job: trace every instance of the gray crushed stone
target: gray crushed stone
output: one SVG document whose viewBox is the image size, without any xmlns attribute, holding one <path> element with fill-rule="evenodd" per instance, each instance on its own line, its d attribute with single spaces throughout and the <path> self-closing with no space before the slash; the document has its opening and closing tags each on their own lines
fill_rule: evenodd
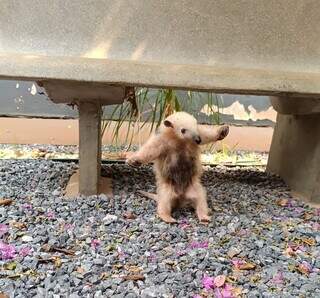
<svg viewBox="0 0 320 298">
<path fill-rule="evenodd" d="M 191 297 L 203 294 L 202 280 L 205 274 L 211 276 L 224 275 L 233 280 L 231 286 L 241 288 L 243 297 L 320 297 L 320 249 L 319 210 L 291 200 L 287 187 L 280 179 L 255 168 L 207 168 L 203 176 L 203 182 L 207 189 L 209 204 L 213 211 L 213 221 L 207 226 L 199 224 L 193 211 L 187 210 L 178 211 L 173 214 L 180 222 L 176 225 L 169 225 L 162 222 L 155 216 L 155 203 L 136 195 L 137 190 L 155 191 L 155 181 L 150 167 L 133 168 L 126 165 L 112 165 L 104 167 L 104 173 L 114 178 L 114 195 L 112 199 L 103 195 L 69 200 L 63 199 L 63 190 L 70 176 L 76 168 L 76 164 L 39 160 L 0 160 L 0 197 L 15 200 L 10 206 L 0 206 L 0 224 L 10 224 L 8 232 L 1 237 L 1 241 L 14 246 L 17 252 L 12 260 L 0 260 L 0 290 L 12 297 Z M 255 268 L 250 270 L 235 270 L 232 260 L 236 258 L 255 264 Z M 75 255 L 70 255 L 60 251 L 47 251 L 49 246 L 67 250 Z M 298 269 L 301 263 L 310 265 L 310 272 L 304 273 Z M 31 250 L 28 256 L 20 256 L 21 249 L 26 247 Z M 280 283 L 273 281 L 279 272 L 283 275 Z M 286 254 L 288 247 L 293 247 L 292 255 Z M 138 280 L 126 280 L 134 274 Z M 209 297 L 214 297 L 214 293 L 208 290 Z"/>
</svg>

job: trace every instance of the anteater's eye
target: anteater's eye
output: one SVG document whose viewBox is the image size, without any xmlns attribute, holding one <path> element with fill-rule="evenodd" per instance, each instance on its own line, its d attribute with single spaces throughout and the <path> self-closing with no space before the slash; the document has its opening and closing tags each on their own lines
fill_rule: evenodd
<svg viewBox="0 0 320 298">
<path fill-rule="evenodd" d="M 186 129 L 182 128 L 181 131 L 181 132 L 183 135 L 186 131 Z"/>
</svg>

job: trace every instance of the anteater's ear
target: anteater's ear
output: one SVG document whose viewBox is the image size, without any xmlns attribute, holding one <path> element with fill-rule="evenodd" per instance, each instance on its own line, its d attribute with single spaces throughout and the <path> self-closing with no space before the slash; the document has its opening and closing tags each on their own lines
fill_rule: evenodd
<svg viewBox="0 0 320 298">
<path fill-rule="evenodd" d="M 173 129 L 173 125 L 169 120 L 165 120 L 164 123 L 165 126 L 168 127 L 172 127 Z"/>
</svg>

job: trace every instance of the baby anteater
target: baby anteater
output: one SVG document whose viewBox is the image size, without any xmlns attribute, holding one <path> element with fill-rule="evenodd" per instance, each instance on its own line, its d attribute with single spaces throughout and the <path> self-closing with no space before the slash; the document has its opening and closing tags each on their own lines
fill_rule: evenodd
<svg viewBox="0 0 320 298">
<path fill-rule="evenodd" d="M 149 139 L 137 152 L 128 152 L 126 156 L 128 164 L 136 166 L 149 163 L 153 161 L 157 185 L 157 194 L 152 194 L 144 192 L 140 192 L 145 196 L 155 199 L 157 203 L 157 210 L 158 216 L 166 222 L 173 223 L 177 221 L 171 215 L 173 208 L 190 206 L 195 209 L 197 216 L 200 221 L 210 221 L 209 211 L 207 203 L 206 191 L 202 185 L 200 179 L 202 172 L 202 168 L 200 160 L 200 146 L 223 139 L 227 136 L 229 130 L 228 126 L 222 126 L 215 128 L 209 125 L 199 125 L 193 116 L 184 112 L 177 112 L 166 118 L 160 126 L 159 130 L 153 135 Z"/>
</svg>

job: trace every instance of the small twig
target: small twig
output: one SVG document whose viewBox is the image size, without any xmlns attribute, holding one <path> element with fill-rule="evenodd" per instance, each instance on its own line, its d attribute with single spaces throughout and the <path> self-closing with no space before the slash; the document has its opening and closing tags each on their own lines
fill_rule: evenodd
<svg viewBox="0 0 320 298">
<path fill-rule="evenodd" d="M 73 256 L 75 255 L 75 251 L 73 250 L 62 248 L 54 246 L 51 246 L 47 244 L 46 244 L 42 246 L 42 250 L 46 252 L 58 252 L 63 253 L 67 255 L 71 255 Z"/>
<path fill-rule="evenodd" d="M 0 275 L 0 279 L 5 278 L 14 279 L 19 278 L 24 274 L 15 274 L 13 275 Z M 5 297 L 7 296 L 1 296 L 1 292 L 0 294 L 0 298 Z"/>
<path fill-rule="evenodd" d="M 53 257 L 51 258 L 45 258 L 47 259 L 42 258 L 38 258 L 38 262 L 41 263 L 47 263 L 54 262 L 54 258 Z"/>
<path fill-rule="evenodd" d="M 136 275 L 131 275 L 123 276 L 123 279 L 129 281 L 136 281 L 143 280 L 141 281 L 145 280 L 145 277 L 142 275 L 138 274 Z"/>
<path fill-rule="evenodd" d="M 38 263 L 45 263 L 45 264 L 49 263 L 53 263 L 56 268 L 57 268 L 61 267 L 62 263 L 61 264 L 61 260 L 59 256 L 53 256 L 53 257 L 45 259 L 41 258 L 38 258 Z"/>
<path fill-rule="evenodd" d="M 7 206 L 12 204 L 13 202 L 13 200 L 11 199 L 0 199 L 0 206 Z"/>
<path fill-rule="evenodd" d="M 66 249 L 57 247 L 53 247 L 52 246 L 51 251 L 56 252 L 58 252 L 63 253 L 67 255 L 71 255 L 73 256 L 75 255 L 75 251 L 73 250 Z"/>
</svg>

